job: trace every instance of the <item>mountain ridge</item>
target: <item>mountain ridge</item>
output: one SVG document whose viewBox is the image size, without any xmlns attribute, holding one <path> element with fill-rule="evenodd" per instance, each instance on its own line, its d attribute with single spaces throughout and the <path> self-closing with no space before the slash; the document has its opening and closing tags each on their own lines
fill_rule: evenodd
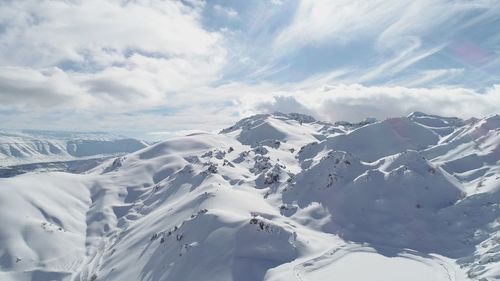
<svg viewBox="0 0 500 281">
<path fill-rule="evenodd" d="M 406 280 L 424 280 L 417 277 L 430 276 L 428 280 L 494 280 L 499 277 L 500 201 L 500 125 L 494 116 L 472 122 L 418 113 L 403 117 L 352 125 L 321 122 L 303 115 L 278 114 L 251 116 L 216 134 L 207 133 L 174 138 L 107 161 L 83 174 L 49 173 L 29 173 L 0 181 L 0 221 L 18 221 L 10 227 L 0 229 L 0 278 L 7 280 L 94 280 L 327 280 L 333 276 L 346 280 L 359 280 L 360 271 L 346 269 L 353 266 L 369 269 L 373 277 L 387 278 L 388 272 Z M 65 202 L 74 202 L 75 208 L 67 214 Z M 368 266 L 373 263 L 384 265 L 379 269 Z"/>
</svg>

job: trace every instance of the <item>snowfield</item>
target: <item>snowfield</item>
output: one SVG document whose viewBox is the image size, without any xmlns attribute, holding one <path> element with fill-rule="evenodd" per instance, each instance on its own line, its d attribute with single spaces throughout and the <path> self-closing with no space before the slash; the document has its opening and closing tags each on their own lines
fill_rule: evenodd
<svg viewBox="0 0 500 281">
<path fill-rule="evenodd" d="M 170 139 L 126 155 L 112 158 L 85 173 L 73 174 L 59 172 L 29 173 L 0 180 L 0 280 L 55 280 L 88 281 L 104 280 L 241 281 L 313 281 L 326 280 L 425 281 L 500 280 L 500 115 L 468 120 L 417 113 L 404 117 L 378 121 L 370 119 L 360 123 L 339 122 L 332 125 L 301 114 L 264 114 L 246 118 L 216 134 L 203 133 Z"/>
</svg>

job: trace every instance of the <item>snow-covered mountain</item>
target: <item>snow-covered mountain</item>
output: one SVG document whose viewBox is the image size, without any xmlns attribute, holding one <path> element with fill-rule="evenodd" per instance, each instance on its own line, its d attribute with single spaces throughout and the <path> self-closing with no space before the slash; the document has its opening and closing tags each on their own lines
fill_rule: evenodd
<svg viewBox="0 0 500 281">
<path fill-rule="evenodd" d="M 276 113 L 249 117 L 216 134 L 194 134 L 165 141 L 130 154 L 111 159 L 84 174 L 52 173 L 25 174 L 0 181 L 0 280 L 131 280 L 214 281 L 297 280 L 301 281 L 338 280 L 407 280 L 411 281 L 500 280 L 500 116 L 466 120 L 414 113 L 409 116 L 378 121 L 372 119 L 356 124 L 345 122 L 330 124 L 305 115 Z"/>
<path fill-rule="evenodd" d="M 105 133 L 82 133 L 72 132 L 50 131 L 25 130 L 21 131 L 5 131 L 0 131 L 0 165 L 4 166 L 43 162 L 60 161 L 67 161 L 92 157 L 134 152 L 147 146 L 143 141 Z"/>
</svg>

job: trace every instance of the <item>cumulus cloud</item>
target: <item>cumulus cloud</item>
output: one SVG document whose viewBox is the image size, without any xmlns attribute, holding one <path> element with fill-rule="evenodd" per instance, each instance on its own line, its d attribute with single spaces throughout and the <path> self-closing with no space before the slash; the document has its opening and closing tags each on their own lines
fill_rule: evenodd
<svg viewBox="0 0 500 281">
<path fill-rule="evenodd" d="M 255 106 L 255 110 L 268 113 L 278 112 L 287 113 L 298 113 L 307 114 L 313 116 L 317 114 L 306 107 L 306 106 L 299 102 L 298 102 L 296 98 L 292 96 L 275 96 L 272 101 L 259 103 Z"/>
<path fill-rule="evenodd" d="M 353 121 L 360 121 L 368 117 L 375 117 L 381 119 L 398 116 L 404 116 L 414 111 L 418 111 L 446 116 L 455 116 L 463 118 L 487 116 L 500 113 L 500 86 L 496 85 L 482 93 L 462 88 L 410 88 L 398 86 L 364 86 L 359 84 L 319 86 L 305 88 L 300 85 L 282 85 L 263 83 L 254 85 L 234 83 L 208 88 L 200 88 L 193 92 L 179 94 L 172 101 L 171 108 L 158 111 L 110 112 L 75 111 L 71 112 L 57 111 L 46 114 L 36 113 L 41 118 L 33 118 L 33 113 L 26 111 L 18 112 L 14 115 L 1 116 L 3 123 L 14 128 L 44 128 L 48 129 L 73 128 L 77 123 L 80 130 L 116 131 L 131 135 L 136 135 L 141 132 L 144 137 L 158 139 L 165 137 L 182 134 L 191 130 L 215 131 L 231 125 L 240 119 L 257 113 L 282 112 L 295 112 L 309 114 L 320 120 L 333 122 L 342 120 Z M 168 132 L 161 135 L 145 135 L 149 132 Z M 47 118 L 52 121 L 47 123 Z"/>
<path fill-rule="evenodd" d="M 205 30 L 200 22 L 201 6 L 195 2 L 191 5 L 185 5 L 179 1 L 123 1 L 119 0 L 99 1 L 8 1 L 1 4 L 0 21 L 2 32 L 0 39 L 0 70 L 2 106 L 22 106 L 33 102 L 42 107 L 56 107 L 62 104 L 74 106 L 79 109 L 104 107 L 108 109 L 122 110 L 161 105 L 167 102 L 169 93 L 207 84 L 215 80 L 224 64 L 226 55 L 221 34 Z M 49 74 L 46 69 L 57 69 Z"/>
<path fill-rule="evenodd" d="M 66 73 L 58 68 L 52 68 L 37 70 L 19 67 L 2 67 L 0 70 L 0 101 L 1 107 L 11 108 L 14 106 L 34 108 L 40 108 L 57 105 L 60 106 L 75 106 L 75 101 L 74 96 L 82 96 L 78 101 L 79 105 L 85 107 L 91 100 L 83 94 L 85 90 L 73 83 Z"/>
<path fill-rule="evenodd" d="M 386 87 L 365 87 L 357 85 L 334 87 L 327 90 L 327 93 L 331 93 L 331 97 L 326 99 L 323 105 L 317 109 L 326 117 L 331 120 L 361 120 L 367 117 L 375 117 L 381 119 L 389 117 L 403 116 L 415 111 L 421 111 L 446 116 L 456 116 L 464 118 L 477 117 L 481 117 L 497 113 L 499 112 L 500 96 L 500 92 L 498 88 L 493 88 L 484 93 L 479 93 L 470 90 L 457 88 L 453 89 L 439 88 L 428 89 L 424 88 Z M 474 104 L 473 108 L 470 104 Z"/>
<path fill-rule="evenodd" d="M 2 3 L 2 11 L 0 15 L 0 24 L 5 27 L 2 36 L 0 48 L 2 54 L 0 61 L 2 65 L 50 66 L 68 60 L 79 62 L 90 60 L 106 65 L 113 62 L 118 63 L 123 59 L 127 52 L 139 51 L 161 55 L 207 55 L 219 39 L 219 35 L 205 31 L 199 24 L 199 15 L 196 9 L 190 8 L 177 1 L 121 1 L 117 0 L 101 1 L 96 0 L 78 1 L 10 1 Z"/>
<path fill-rule="evenodd" d="M 310 114 L 322 120 L 329 121 L 338 121 L 342 120 L 353 121 L 360 121 L 368 117 L 383 119 L 392 117 L 405 116 L 414 111 L 418 111 L 447 116 L 454 116 L 463 118 L 482 117 L 500 113 L 500 86 L 496 85 L 481 93 L 472 90 L 461 88 L 410 88 L 398 86 L 365 86 L 358 84 L 338 85 L 318 87 L 297 91 L 287 91 L 273 89 L 273 98 L 261 102 L 262 97 L 256 97 L 247 96 L 242 103 L 249 106 L 243 114 L 251 114 L 259 112 L 280 111 L 288 112 L 295 111 Z"/>
</svg>

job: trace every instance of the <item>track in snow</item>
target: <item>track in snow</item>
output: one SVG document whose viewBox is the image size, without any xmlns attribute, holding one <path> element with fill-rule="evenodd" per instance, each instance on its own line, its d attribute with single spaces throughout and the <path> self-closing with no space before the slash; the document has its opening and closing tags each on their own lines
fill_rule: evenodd
<svg viewBox="0 0 500 281">
<path fill-rule="evenodd" d="M 293 270 L 296 278 L 301 281 L 326 280 L 333 276 L 341 280 L 358 280 L 391 281 L 405 280 L 410 281 L 459 281 L 464 279 L 457 277 L 457 272 L 453 265 L 436 256 L 419 253 L 411 250 L 403 250 L 394 256 L 388 257 L 379 253 L 372 248 L 358 245 L 347 244 L 342 246 L 332 249 L 323 254 L 303 262 L 295 266 Z"/>
</svg>

